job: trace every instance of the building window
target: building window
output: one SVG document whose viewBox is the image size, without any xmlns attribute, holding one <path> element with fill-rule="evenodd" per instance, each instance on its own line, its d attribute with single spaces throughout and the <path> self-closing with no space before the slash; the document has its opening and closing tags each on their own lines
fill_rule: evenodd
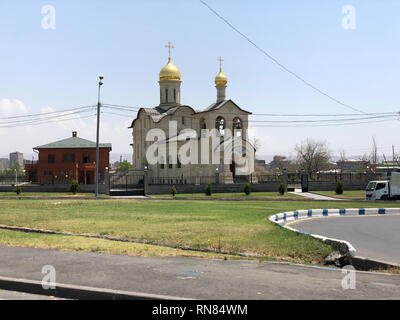
<svg viewBox="0 0 400 320">
<path fill-rule="evenodd" d="M 182 125 L 186 124 L 185 123 L 185 118 L 186 117 L 182 116 Z"/>
<path fill-rule="evenodd" d="M 174 89 L 174 102 L 176 102 L 176 89 Z"/>
<path fill-rule="evenodd" d="M 73 154 L 64 154 L 63 156 L 64 162 L 74 162 L 75 160 L 75 155 Z"/>
<path fill-rule="evenodd" d="M 240 118 L 234 118 L 232 128 L 233 132 L 235 136 L 240 137 L 242 134 L 242 122 Z"/>
<path fill-rule="evenodd" d="M 168 104 L 168 89 L 166 89 L 166 101 Z"/>
<path fill-rule="evenodd" d="M 224 134 L 225 126 L 225 119 L 222 117 L 218 117 L 216 120 L 216 128 L 221 136 L 225 135 Z"/>
<path fill-rule="evenodd" d="M 161 157 L 160 162 L 160 169 L 164 169 L 165 168 L 165 164 L 164 157 Z"/>
<path fill-rule="evenodd" d="M 169 162 L 168 166 L 170 167 L 168 168 L 173 168 L 172 158 L 170 156 L 168 160 L 170 160 L 167 162 Z"/>
<path fill-rule="evenodd" d="M 177 168 L 181 168 L 182 166 L 181 161 L 180 163 L 179 155 L 177 158 Z"/>
<path fill-rule="evenodd" d="M 55 163 L 55 155 L 53 154 L 49 154 L 48 157 L 48 163 Z"/>
<path fill-rule="evenodd" d="M 90 163 L 90 156 L 88 155 L 83 155 L 83 163 Z"/>
<path fill-rule="evenodd" d="M 206 135 L 206 134 L 205 130 L 207 129 L 206 124 L 206 122 L 204 118 L 200 119 L 200 133 L 201 137 L 205 137 Z"/>
</svg>

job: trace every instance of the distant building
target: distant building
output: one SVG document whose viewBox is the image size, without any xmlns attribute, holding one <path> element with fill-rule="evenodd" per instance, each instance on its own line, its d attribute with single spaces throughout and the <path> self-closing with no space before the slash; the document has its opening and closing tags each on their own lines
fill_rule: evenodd
<svg viewBox="0 0 400 320">
<path fill-rule="evenodd" d="M 26 181 L 46 183 L 61 183 L 76 180 L 81 184 L 91 184 L 95 183 L 96 153 L 96 144 L 97 143 L 77 137 L 77 132 L 74 131 L 71 138 L 69 138 L 33 148 L 39 152 L 39 161 L 35 164 L 26 164 Z M 101 178 L 109 167 L 109 154 L 112 148 L 111 144 L 103 143 L 99 145 L 99 170 Z"/>
<path fill-rule="evenodd" d="M 10 166 L 10 162 L 8 158 L 0 158 L 0 170 L 4 170 L 9 168 Z"/>
<path fill-rule="evenodd" d="M 274 159 L 269 163 L 269 168 L 273 170 L 276 169 L 283 170 L 281 169 L 286 168 L 289 162 L 285 156 L 276 155 L 272 158 Z"/>
<path fill-rule="evenodd" d="M 23 153 L 18 152 L 14 152 L 9 154 L 10 163 L 10 167 L 12 167 L 16 164 L 19 164 L 22 168 L 24 164 Z"/>
<path fill-rule="evenodd" d="M 370 161 L 366 160 L 340 160 L 336 162 L 337 166 L 337 169 L 341 170 L 343 172 L 350 172 L 365 171 L 370 164 Z"/>
<path fill-rule="evenodd" d="M 400 170 L 400 162 L 398 161 L 392 161 L 390 160 L 383 163 L 378 164 L 377 168 L 376 166 L 376 171 L 379 172 L 388 172 Z"/>
</svg>

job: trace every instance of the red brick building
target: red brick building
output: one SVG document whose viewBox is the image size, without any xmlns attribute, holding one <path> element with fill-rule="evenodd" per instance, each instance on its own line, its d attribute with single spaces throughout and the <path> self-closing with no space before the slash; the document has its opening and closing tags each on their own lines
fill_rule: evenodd
<svg viewBox="0 0 400 320">
<path fill-rule="evenodd" d="M 71 138 L 69 138 L 33 148 L 39 153 L 39 159 L 37 163 L 33 164 L 26 164 L 25 168 L 26 172 L 26 181 L 42 183 L 63 183 L 76 180 L 81 184 L 91 184 L 95 183 L 95 173 L 96 167 L 95 163 L 96 157 L 96 144 L 97 143 L 77 137 L 77 132 L 74 131 Z M 103 143 L 99 145 L 99 175 L 101 180 L 109 166 L 109 154 L 112 149 L 111 144 Z"/>
</svg>

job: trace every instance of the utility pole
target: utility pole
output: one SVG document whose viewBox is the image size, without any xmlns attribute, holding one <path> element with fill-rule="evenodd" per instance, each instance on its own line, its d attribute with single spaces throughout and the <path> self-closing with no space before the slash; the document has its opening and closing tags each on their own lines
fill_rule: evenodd
<svg viewBox="0 0 400 320">
<path fill-rule="evenodd" d="M 393 164 L 394 166 L 395 158 L 395 147 L 396 146 L 392 145 L 392 149 L 393 159 Z"/>
<path fill-rule="evenodd" d="M 98 87 L 98 96 L 97 115 L 97 127 L 96 146 L 96 170 L 95 181 L 96 179 L 95 195 L 96 199 L 98 199 L 98 195 L 99 177 L 99 136 L 100 116 L 100 109 L 101 105 L 100 98 L 100 89 L 103 84 L 102 80 L 105 78 L 103 76 L 99 76 L 100 82 L 99 80 Z"/>
</svg>

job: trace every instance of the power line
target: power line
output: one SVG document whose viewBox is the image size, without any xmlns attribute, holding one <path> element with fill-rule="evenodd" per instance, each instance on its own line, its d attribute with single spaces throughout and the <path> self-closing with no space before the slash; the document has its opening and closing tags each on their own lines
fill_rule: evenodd
<svg viewBox="0 0 400 320">
<path fill-rule="evenodd" d="M 51 116 L 47 116 L 41 117 L 43 116 L 32 118 L 30 118 L 22 120 L 16 120 L 12 121 L 0 122 L 0 125 L 6 125 L 14 123 L 29 123 L 37 121 L 41 121 L 51 119 L 60 118 L 71 115 L 89 112 L 93 110 L 90 109 L 86 109 L 86 110 L 77 111 L 73 112 L 64 112 L 64 114 L 57 115 Z"/>
<path fill-rule="evenodd" d="M 51 121 L 45 120 L 47 121 L 37 122 L 27 123 L 21 124 L 17 124 L 6 126 L 8 125 L 0 126 L 0 129 L 5 128 L 10 128 L 21 127 L 38 125 L 47 124 L 56 123 L 60 120 L 65 121 L 77 120 L 89 118 L 95 116 L 95 114 L 91 115 L 82 117 L 78 117 L 63 119 L 55 119 Z"/>
<path fill-rule="evenodd" d="M 61 113 L 66 112 L 73 111 L 81 109 L 89 108 L 93 108 L 95 106 L 80 106 L 82 107 L 71 108 L 73 109 L 68 109 L 57 111 L 48 112 L 33 114 L 24 115 L 16 116 L 4 117 L 0 117 L 0 120 L 12 119 L 23 118 L 41 116 L 51 114 Z"/>
<path fill-rule="evenodd" d="M 341 105 L 352 110 L 363 114 L 364 112 L 350 105 L 345 103 L 323 91 L 312 84 L 291 70 L 276 59 L 255 43 L 247 36 L 240 31 L 235 27 L 226 19 L 222 16 L 203 0 L 199 1 L 204 5 L 213 13 L 220 19 L 225 22 L 228 26 L 240 35 L 245 39 L 257 49 L 271 60 L 282 69 L 290 74 L 305 84 L 319 93 L 325 96 L 336 103 Z"/>
<path fill-rule="evenodd" d="M 389 120 L 370 121 L 360 122 L 345 123 L 325 124 L 306 124 L 300 125 L 302 124 L 297 125 L 293 124 L 294 125 L 260 125 L 252 126 L 252 128 L 262 127 L 269 128 L 275 127 L 286 128 L 295 128 L 304 127 L 308 128 L 315 127 L 321 127 L 338 126 L 351 125 L 360 124 L 364 124 L 379 123 L 384 122 L 397 121 L 398 120 L 391 119 Z"/>
<path fill-rule="evenodd" d="M 394 111 L 392 112 L 385 112 L 367 113 L 359 114 L 361 113 L 353 114 L 349 113 L 343 114 L 293 114 L 271 113 L 255 113 L 249 114 L 250 117 L 253 116 L 280 117 L 342 117 L 346 116 L 350 117 L 379 116 L 400 116 L 400 113 Z M 143 108 L 138 107 L 117 105 L 115 104 L 104 104 L 103 106 L 106 108 L 112 108 L 117 110 L 128 111 L 134 111 L 136 112 Z M 231 113 L 220 112 L 217 114 L 222 115 L 227 114 L 231 115 Z"/>
</svg>

